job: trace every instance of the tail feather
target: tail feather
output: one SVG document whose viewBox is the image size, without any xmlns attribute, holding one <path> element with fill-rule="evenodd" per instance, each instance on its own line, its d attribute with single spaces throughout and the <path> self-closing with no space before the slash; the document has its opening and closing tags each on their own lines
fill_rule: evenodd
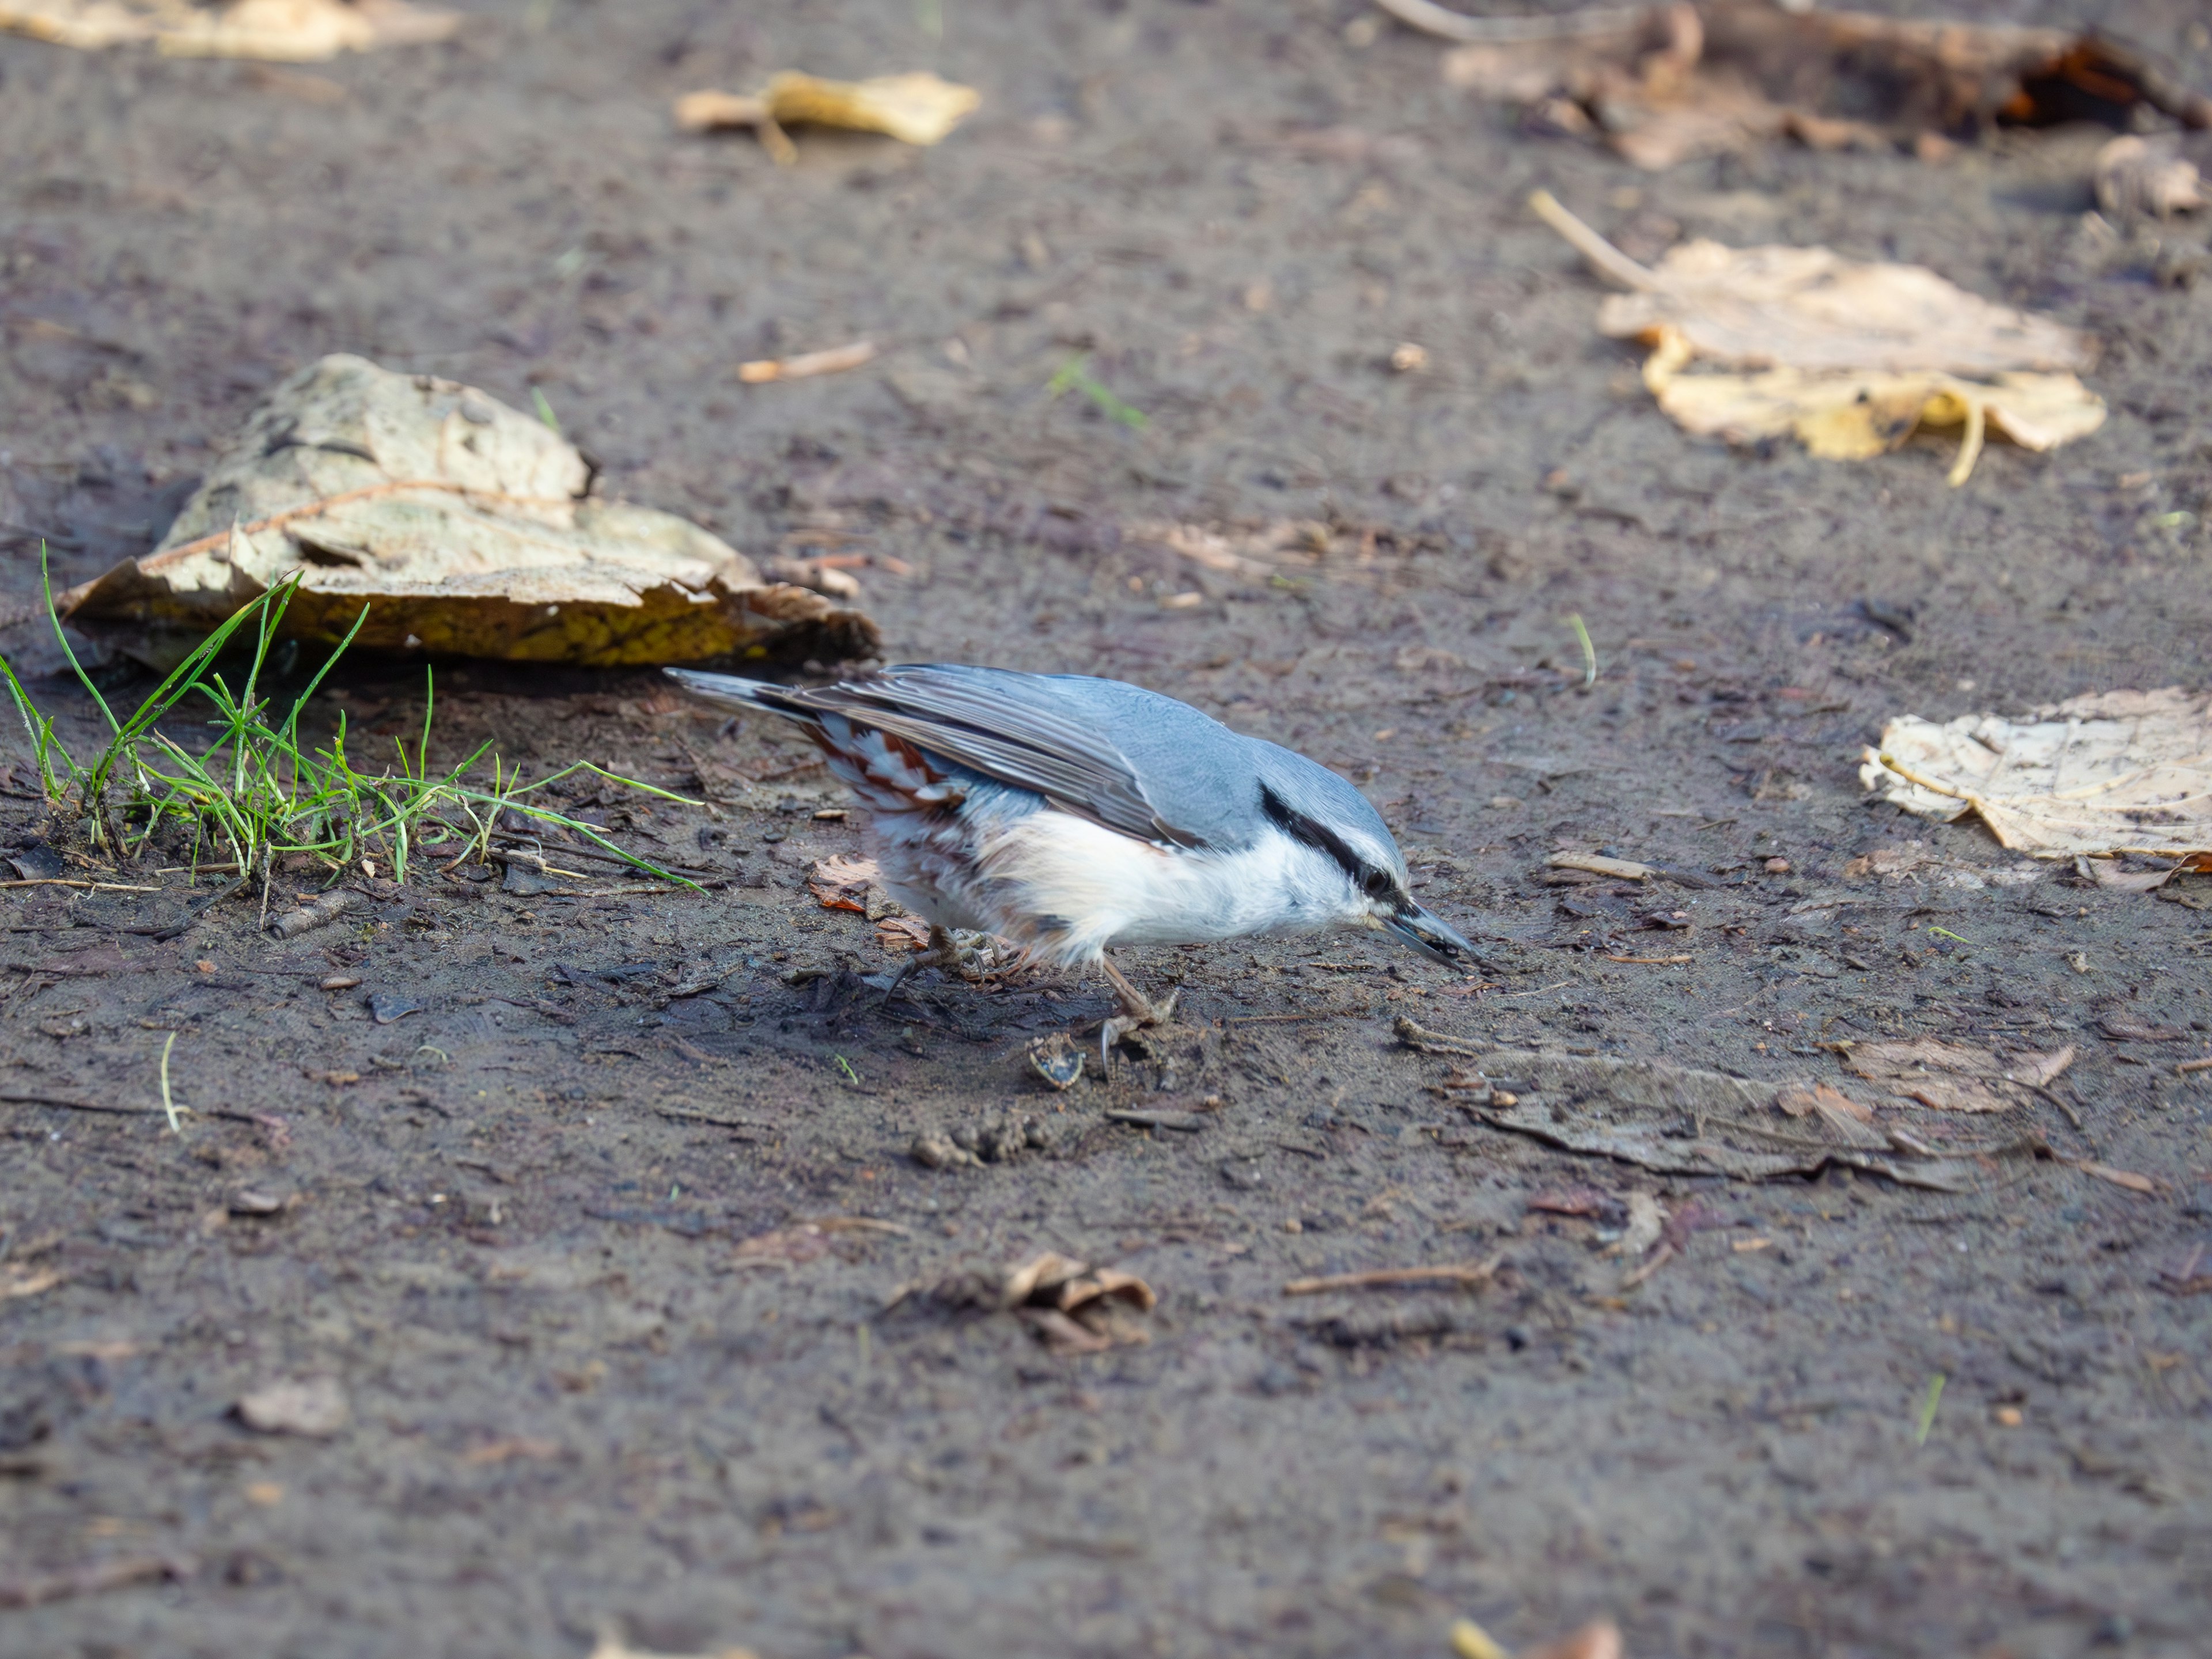
<svg viewBox="0 0 2212 1659">
<path fill-rule="evenodd" d="M 738 677 L 669 667 L 664 671 L 695 696 L 719 707 L 775 714 L 799 725 L 822 751 L 834 774 L 855 791 L 868 807 L 879 813 L 932 811 L 963 799 L 967 786 L 952 775 L 945 765 L 908 742 L 848 719 L 843 714 L 812 708 L 783 687 Z"/>
<path fill-rule="evenodd" d="M 725 708 L 774 713 L 810 726 L 818 723 L 816 715 L 791 699 L 784 687 L 724 674 L 671 667 L 663 672 L 694 695 L 708 702 Z"/>
</svg>

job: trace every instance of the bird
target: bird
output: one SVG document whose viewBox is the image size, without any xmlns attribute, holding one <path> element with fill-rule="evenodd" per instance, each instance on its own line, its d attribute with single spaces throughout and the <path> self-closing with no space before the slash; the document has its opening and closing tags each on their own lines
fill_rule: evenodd
<svg viewBox="0 0 2212 1659">
<path fill-rule="evenodd" d="M 1184 945 L 1346 928 L 1376 930 L 1444 964 L 1474 953 L 1469 940 L 1413 898 L 1405 858 L 1376 808 L 1346 780 L 1297 752 L 1239 732 L 1177 699 L 1117 680 L 952 664 L 890 665 L 817 687 L 796 687 L 678 667 L 665 671 L 693 695 L 720 708 L 773 714 L 797 723 L 860 802 L 884 888 L 933 928 L 926 960 L 960 966 L 950 929 L 981 930 L 1014 942 L 1028 962 L 1068 970 L 1097 968 L 1113 986 L 1121 1012 L 1102 1033 L 1102 1049 L 1131 1030 L 1170 1018 L 1174 997 L 1155 1004 L 1105 956 L 1109 947 Z"/>
</svg>

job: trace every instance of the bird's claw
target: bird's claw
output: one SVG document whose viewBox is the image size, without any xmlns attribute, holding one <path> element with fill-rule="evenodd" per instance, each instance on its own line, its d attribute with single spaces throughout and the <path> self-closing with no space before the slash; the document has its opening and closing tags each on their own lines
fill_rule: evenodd
<svg viewBox="0 0 2212 1659">
<path fill-rule="evenodd" d="M 1166 996 L 1156 1001 L 1144 997 L 1127 980 L 1106 963 L 1109 976 L 1113 981 L 1124 1012 L 1107 1019 L 1101 1027 L 1101 1068 L 1108 1066 L 1112 1048 L 1126 1036 L 1140 1029 L 1168 1024 L 1171 1019 L 1180 994 L 1180 988 L 1170 990 Z"/>
</svg>

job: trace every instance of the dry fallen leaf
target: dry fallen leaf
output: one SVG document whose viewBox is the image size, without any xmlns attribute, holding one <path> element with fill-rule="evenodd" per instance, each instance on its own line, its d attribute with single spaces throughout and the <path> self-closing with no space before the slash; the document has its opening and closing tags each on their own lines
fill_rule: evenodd
<svg viewBox="0 0 2212 1659">
<path fill-rule="evenodd" d="M 2001 1111 L 2027 1102 L 2032 1090 L 2046 1086 L 2072 1064 L 2077 1052 L 2071 1044 L 2056 1051 L 2020 1053 L 2005 1060 L 1982 1046 L 1924 1037 L 1898 1041 L 1853 1043 L 1844 1054 L 1845 1069 L 1901 1097 L 1936 1109 L 1975 1112 Z"/>
<path fill-rule="evenodd" d="M 1665 411 L 1688 429 L 1741 443 L 1793 433 L 1817 456 L 1863 459 L 1899 447 L 1921 425 L 1964 425 L 1964 441 L 1949 482 L 1965 483 L 1991 424 L 2024 447 L 2042 451 L 2097 428 L 2106 406 L 2069 371 L 2094 361 L 2094 339 L 2054 319 L 1978 299 L 1920 266 L 1850 262 L 1826 249 L 1771 246 L 1735 250 L 1704 240 L 1677 246 L 1651 269 L 1630 259 L 1540 190 L 1530 206 L 1603 273 L 1633 290 L 1603 301 L 1597 319 L 1601 332 L 1652 346 L 1643 378 Z M 1690 373 L 1695 359 L 1717 368 Z"/>
<path fill-rule="evenodd" d="M 459 14 L 398 0 L 234 0 L 220 6 L 192 5 L 183 0 L 0 0 L 0 28 L 88 51 L 151 40 L 164 55 L 300 62 L 325 60 L 344 52 L 440 41 L 452 37 L 462 21 Z"/>
<path fill-rule="evenodd" d="M 337 1380 L 325 1376 L 297 1381 L 277 1382 L 241 1398 L 237 1403 L 237 1415 L 247 1427 L 264 1433 L 289 1433 L 308 1437 L 325 1438 L 338 1433 L 350 1419 L 347 1401 Z"/>
<path fill-rule="evenodd" d="M 2130 854 L 2174 857 L 2212 867 L 2212 696 L 2172 688 L 2148 692 L 2126 690 L 2090 694 L 2010 720 L 1991 714 L 1964 716 L 1942 725 L 1907 715 L 1887 723 L 1878 748 L 1865 750 L 1860 781 L 1869 789 L 1883 789 L 1887 800 L 1926 817 L 1950 821 L 1976 811 L 2003 845 L 2041 859 Z"/>
<path fill-rule="evenodd" d="M 823 908 L 866 914 L 868 888 L 880 878 L 880 871 L 876 860 L 836 855 L 817 861 L 807 878 L 809 890 Z"/>
<path fill-rule="evenodd" d="M 356 356 L 328 356 L 280 385 L 213 467 L 155 550 L 61 596 L 58 608 L 81 627 L 112 632 L 128 652 L 166 666 L 242 605 L 294 570 L 302 577 L 283 621 L 285 635 L 334 645 L 369 608 L 357 642 L 365 648 L 603 666 L 787 654 L 829 660 L 873 653 L 878 635 L 866 617 L 799 586 L 763 583 L 750 560 L 688 520 L 590 495 L 592 471 L 576 449 L 543 422 L 454 381 L 389 372 Z"/>
<path fill-rule="evenodd" d="M 894 951 L 921 951 L 928 946 L 933 933 L 930 925 L 921 919 L 909 915 L 884 916 L 877 925 L 877 940 L 882 948 Z"/>
<path fill-rule="evenodd" d="M 1157 1306 L 1157 1295 L 1142 1279 L 1113 1268 L 1097 1268 L 1054 1252 L 1045 1252 L 1002 1273 L 957 1273 L 934 1284 L 905 1286 L 889 1304 L 894 1307 L 914 1290 L 923 1290 L 941 1303 L 1010 1312 L 1024 1322 L 1052 1350 L 1065 1353 L 1099 1352 L 1115 1346 L 1146 1343 L 1150 1334 L 1135 1319 Z"/>
<path fill-rule="evenodd" d="M 923 71 L 844 83 L 787 70 L 773 76 L 761 93 L 748 95 L 705 90 L 680 96 L 674 107 L 677 125 L 687 132 L 750 127 L 779 164 L 796 161 L 796 149 L 783 129 L 803 123 L 884 134 L 910 144 L 926 147 L 939 143 L 981 104 L 981 94 Z"/>
<path fill-rule="evenodd" d="M 1523 1652 L 1519 1659 L 1625 1659 L 1625 1645 L 1619 1627 L 1610 1620 L 1598 1620 L 1584 1625 L 1573 1632 Z M 1513 1656 L 1480 1626 L 1469 1620 L 1455 1620 L 1449 1632 L 1450 1644 L 1456 1659 L 1513 1659 Z"/>
<path fill-rule="evenodd" d="M 2203 209 L 2208 204 L 2198 168 L 2166 145 L 2156 145 L 2133 135 L 2114 138 L 2100 151 L 2094 164 L 2094 187 L 2100 206 L 2107 214 L 2121 218 L 2146 215 L 2166 219 L 2176 213 Z"/>
<path fill-rule="evenodd" d="M 1653 1170 L 1753 1180 L 1810 1175 L 1834 1164 L 1886 1176 L 1902 1184 L 1946 1191 L 1967 1191 L 1979 1171 L 1966 1158 L 1855 1121 L 1855 1115 L 1809 1110 L 1805 1117 L 1778 1122 L 1779 1101 L 1805 1087 L 1742 1079 L 1650 1060 L 1567 1055 L 1555 1051 L 1490 1050 L 1484 1064 L 1526 1090 L 1486 1108 L 1462 1107 L 1485 1123 L 1583 1154 L 1607 1158 Z M 1400 1041 L 1423 1052 L 1443 1053 L 1437 1036 L 1401 1018 L 1396 1027 Z M 1685 1122 L 1696 1125 L 1694 1137 L 1680 1133 Z"/>
</svg>

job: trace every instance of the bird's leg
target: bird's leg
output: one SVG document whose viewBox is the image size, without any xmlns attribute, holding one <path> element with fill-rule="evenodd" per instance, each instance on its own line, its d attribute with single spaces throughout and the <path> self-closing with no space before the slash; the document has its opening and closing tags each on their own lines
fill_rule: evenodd
<svg viewBox="0 0 2212 1659">
<path fill-rule="evenodd" d="M 947 928 L 933 923 L 927 947 L 911 954 L 899 969 L 878 1007 L 886 1007 L 902 987 L 906 979 L 916 969 L 927 966 L 943 966 L 966 975 L 958 945 Z"/>
<path fill-rule="evenodd" d="M 1171 1018 L 1180 990 L 1172 990 L 1158 1004 L 1145 996 L 1111 962 L 1102 956 L 1098 963 L 1114 988 L 1123 1012 L 1103 1023 L 1101 1032 L 1101 1064 L 1105 1067 L 1113 1046 L 1130 1031 L 1144 1027 L 1163 1024 Z"/>
</svg>

